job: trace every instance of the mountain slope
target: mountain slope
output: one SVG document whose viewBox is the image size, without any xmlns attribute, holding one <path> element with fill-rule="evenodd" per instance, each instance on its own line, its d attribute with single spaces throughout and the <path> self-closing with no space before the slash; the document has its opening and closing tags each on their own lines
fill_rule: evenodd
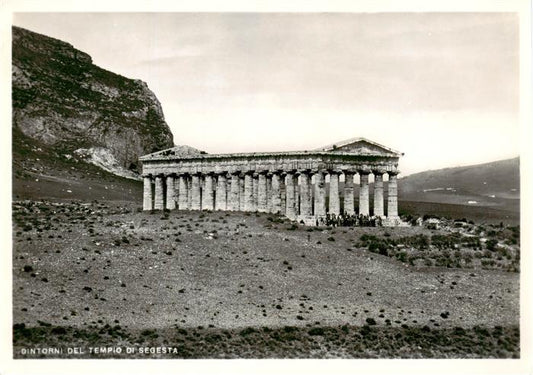
<svg viewBox="0 0 533 375">
<path fill-rule="evenodd" d="M 520 196 L 520 180 L 519 157 L 516 158 L 469 166 L 427 171 L 415 174 L 399 179 L 400 198 L 404 200 L 429 202 L 492 206 L 500 206 L 507 209 L 518 209 Z"/>
<path fill-rule="evenodd" d="M 139 172 L 138 158 L 142 155 L 173 146 L 172 134 L 165 121 L 160 103 L 144 82 L 123 77 L 94 65 L 90 56 L 74 48 L 70 44 L 17 27 L 13 27 L 12 72 L 12 87 L 13 109 L 12 117 L 14 158 L 17 154 L 15 147 L 24 142 L 43 145 L 37 148 L 46 149 L 50 145 L 55 152 L 50 157 L 76 158 L 89 161 L 106 160 L 112 170 L 120 174 L 121 170 L 132 175 Z"/>
</svg>

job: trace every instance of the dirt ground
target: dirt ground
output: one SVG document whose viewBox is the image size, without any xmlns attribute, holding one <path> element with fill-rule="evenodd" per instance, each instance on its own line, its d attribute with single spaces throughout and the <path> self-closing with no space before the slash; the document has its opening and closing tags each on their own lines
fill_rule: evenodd
<svg viewBox="0 0 533 375">
<path fill-rule="evenodd" d="M 107 325 L 133 332 L 163 332 L 169 328 L 221 330 L 269 329 L 325 327 L 371 327 L 375 329 L 407 329 L 452 330 L 456 328 L 474 330 L 480 327 L 517 327 L 519 323 L 519 273 L 494 270 L 417 267 L 356 247 L 363 233 L 398 237 L 431 233 L 426 228 L 335 228 L 310 231 L 273 215 L 217 212 L 140 212 L 135 205 L 113 205 L 101 203 L 56 203 L 27 201 L 14 204 L 13 295 L 13 320 L 17 327 L 64 327 L 68 330 L 101 329 Z M 31 343 L 31 338 L 23 335 L 14 353 L 25 343 Z M 518 355 L 516 347 L 509 352 Z M 140 338 L 151 339 L 150 333 Z M 118 340 L 113 335 L 108 341 Z"/>
</svg>

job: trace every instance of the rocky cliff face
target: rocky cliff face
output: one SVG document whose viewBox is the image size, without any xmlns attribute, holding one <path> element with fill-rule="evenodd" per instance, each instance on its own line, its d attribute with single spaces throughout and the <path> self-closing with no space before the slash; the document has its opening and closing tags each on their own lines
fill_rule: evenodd
<svg viewBox="0 0 533 375">
<path fill-rule="evenodd" d="M 12 85 L 13 111 L 12 115 L 13 137 L 26 137 L 67 156 L 85 157 L 89 162 L 97 156 L 105 155 L 105 160 L 127 173 L 134 174 L 139 172 L 138 157 L 143 155 L 173 146 L 172 134 L 165 121 L 160 103 L 144 82 L 123 77 L 94 65 L 89 55 L 74 48 L 68 43 L 13 26 L 12 71 Z M 14 147 L 18 143 L 14 138 Z"/>
</svg>

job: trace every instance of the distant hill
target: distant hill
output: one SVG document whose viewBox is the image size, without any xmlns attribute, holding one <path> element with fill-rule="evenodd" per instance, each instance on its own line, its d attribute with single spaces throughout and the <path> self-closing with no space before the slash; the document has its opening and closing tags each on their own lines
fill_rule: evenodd
<svg viewBox="0 0 533 375">
<path fill-rule="evenodd" d="M 514 211 L 519 209 L 520 189 L 520 182 L 519 157 L 511 159 L 498 161 L 483 164 L 427 171 L 415 174 L 399 179 L 400 199 L 408 201 L 429 202 L 468 205 L 475 206 L 492 206 L 496 208 L 508 209 Z"/>
</svg>

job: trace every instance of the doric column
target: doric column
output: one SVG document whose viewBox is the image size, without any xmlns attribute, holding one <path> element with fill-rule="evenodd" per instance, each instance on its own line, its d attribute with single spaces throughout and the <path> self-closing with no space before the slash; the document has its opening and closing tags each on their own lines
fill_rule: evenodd
<svg viewBox="0 0 533 375">
<path fill-rule="evenodd" d="M 245 173 L 244 178 L 244 211 L 248 211 L 249 212 L 253 211 L 254 207 L 253 202 L 253 171 L 249 171 Z"/>
<path fill-rule="evenodd" d="M 257 211 L 258 203 L 258 189 L 259 185 L 258 180 L 258 174 L 256 173 L 254 173 L 252 177 L 253 177 L 252 182 L 253 180 L 253 211 Z"/>
<path fill-rule="evenodd" d="M 239 194 L 239 210 L 241 211 L 245 211 L 245 207 L 244 206 L 245 202 L 244 197 L 245 188 L 244 181 L 244 175 L 240 175 L 239 178 L 239 185 L 240 189 Z"/>
<path fill-rule="evenodd" d="M 339 171 L 329 171 L 330 179 L 330 185 L 329 208 L 329 214 L 333 214 L 338 215 L 340 214 L 340 209 L 339 186 Z"/>
<path fill-rule="evenodd" d="M 263 171 L 258 173 L 258 201 L 257 210 L 260 212 L 267 212 L 267 184 L 266 171 Z"/>
<path fill-rule="evenodd" d="M 314 204 L 315 209 L 314 214 L 316 216 L 326 216 L 326 198 L 325 179 L 323 171 L 319 171 L 314 174 L 315 182 L 314 189 L 315 187 Z"/>
<path fill-rule="evenodd" d="M 166 209 L 172 210 L 176 208 L 175 199 L 175 194 L 174 177 L 173 175 L 169 175 L 167 176 L 166 177 Z"/>
<path fill-rule="evenodd" d="M 398 194 L 397 183 L 397 172 L 388 172 L 389 177 L 388 186 L 388 208 L 387 217 L 393 218 L 398 216 L 398 203 L 397 198 Z"/>
<path fill-rule="evenodd" d="M 216 191 L 216 205 L 215 209 L 218 210 L 223 210 L 223 211 L 227 209 L 227 196 L 226 198 L 227 190 L 227 183 L 226 174 L 222 173 L 218 175 Z"/>
<path fill-rule="evenodd" d="M 266 198 L 267 196 L 266 212 L 272 212 L 272 174 L 267 172 L 266 177 Z"/>
<path fill-rule="evenodd" d="M 205 210 L 213 210 L 214 208 L 214 192 L 213 179 L 213 175 L 209 173 L 205 175 L 204 180 L 204 187 L 202 197 L 202 209 Z"/>
<path fill-rule="evenodd" d="M 229 205 L 228 209 L 231 211 L 239 211 L 240 207 L 240 172 L 236 172 L 231 175 L 231 188 L 229 200 Z"/>
<path fill-rule="evenodd" d="M 175 209 L 178 209 L 178 205 L 179 189 L 179 179 L 177 175 L 175 173 L 173 177 L 174 189 L 174 195 Z"/>
<path fill-rule="evenodd" d="M 293 171 L 287 172 L 286 179 L 286 184 L 285 188 L 286 192 L 286 215 L 289 219 L 294 220 L 297 214 L 297 210 L 296 203 L 297 205 L 296 195 L 297 179 Z"/>
<path fill-rule="evenodd" d="M 271 182 L 271 207 L 270 212 L 271 212 L 276 214 L 281 212 L 281 188 L 280 175 L 277 171 L 272 173 Z"/>
<path fill-rule="evenodd" d="M 369 215 L 369 171 L 363 170 L 358 171 L 360 176 L 360 180 L 359 203 L 359 215 Z"/>
<path fill-rule="evenodd" d="M 187 175 L 186 181 L 187 185 L 187 209 L 190 210 L 192 209 L 192 179 L 191 175 Z"/>
<path fill-rule="evenodd" d="M 152 183 L 152 178 L 150 175 L 146 175 L 144 176 L 143 177 L 143 210 L 152 210 L 153 208 L 153 204 Z"/>
<path fill-rule="evenodd" d="M 348 215 L 352 215 L 355 213 L 354 202 L 354 173 L 349 171 L 344 172 L 345 177 L 344 196 L 344 212 Z"/>
<path fill-rule="evenodd" d="M 286 173 L 284 172 L 280 172 L 280 186 L 281 206 L 280 213 L 285 215 L 286 211 Z"/>
<path fill-rule="evenodd" d="M 310 178 L 309 171 L 302 171 L 300 177 L 300 215 L 303 215 L 307 216 L 312 215 L 312 196 L 310 186 Z"/>
<path fill-rule="evenodd" d="M 179 179 L 178 198 L 178 208 L 181 210 L 187 210 L 188 208 L 188 197 L 189 191 L 188 193 L 187 175 L 181 174 L 178 179 Z"/>
<path fill-rule="evenodd" d="M 226 210 L 230 211 L 231 201 L 231 194 L 232 180 L 232 176 L 229 172 L 226 176 Z"/>
<path fill-rule="evenodd" d="M 163 175 L 157 175 L 155 179 L 155 192 L 154 205 L 154 209 L 159 210 L 163 210 L 164 208 L 164 183 L 163 179 L 164 179 Z"/>
<path fill-rule="evenodd" d="M 373 170 L 374 178 L 374 208 L 373 212 L 374 216 L 384 217 L 384 207 L 383 184 L 383 172 L 378 170 Z"/>
<path fill-rule="evenodd" d="M 200 174 L 193 174 L 192 176 L 191 189 L 191 210 L 200 210 L 201 208 L 201 191 L 200 178 Z"/>
</svg>

